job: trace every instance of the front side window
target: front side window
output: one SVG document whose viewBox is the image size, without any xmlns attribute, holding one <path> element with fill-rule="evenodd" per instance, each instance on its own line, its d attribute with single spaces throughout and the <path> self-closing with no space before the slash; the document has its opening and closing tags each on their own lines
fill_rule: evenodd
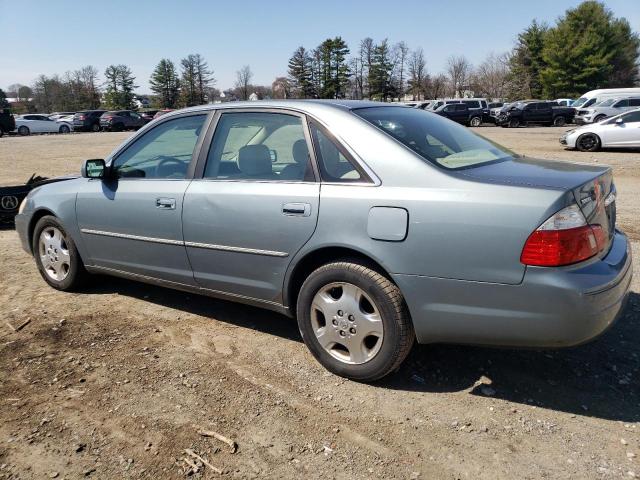
<svg viewBox="0 0 640 480">
<path fill-rule="evenodd" d="M 301 118 L 294 115 L 275 113 L 246 112 L 223 113 L 218 122 L 208 155 L 204 178 L 227 180 L 296 181 L 314 181 L 311 167 L 308 147 Z"/>
<path fill-rule="evenodd" d="M 516 155 L 505 148 L 491 142 L 461 126 L 435 115 L 415 109 L 406 109 L 399 107 L 390 106 L 353 109 L 354 113 L 381 130 L 416 153 L 425 160 L 438 166 L 448 169 L 466 168 L 486 163 L 512 159 Z"/>
<path fill-rule="evenodd" d="M 207 115 L 193 115 L 169 120 L 160 124 L 140 137 L 115 159 L 112 165 L 112 169 L 118 178 L 174 179 L 184 179 L 194 151 L 200 133 Z"/>
<path fill-rule="evenodd" d="M 625 123 L 635 123 L 640 122 L 640 111 L 633 111 L 628 113 L 621 116 L 620 118 L 622 118 Z"/>
<path fill-rule="evenodd" d="M 614 108 L 618 108 L 627 107 L 629 106 L 629 100 L 625 100 L 627 99 L 617 102 L 614 106 Z"/>
</svg>

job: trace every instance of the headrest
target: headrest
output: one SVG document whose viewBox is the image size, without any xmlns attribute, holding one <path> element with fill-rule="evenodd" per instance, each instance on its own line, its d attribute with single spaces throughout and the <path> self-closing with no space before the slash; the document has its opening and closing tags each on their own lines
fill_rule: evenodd
<svg viewBox="0 0 640 480">
<path fill-rule="evenodd" d="M 307 144 L 305 139 L 299 139 L 293 144 L 292 153 L 294 161 L 299 164 L 304 165 L 308 162 L 308 158 L 309 154 Z"/>
<path fill-rule="evenodd" d="M 238 155 L 238 166 L 242 173 L 251 176 L 272 175 L 272 163 L 269 148 L 265 145 L 260 144 L 258 145 L 247 145 L 240 148 Z"/>
</svg>

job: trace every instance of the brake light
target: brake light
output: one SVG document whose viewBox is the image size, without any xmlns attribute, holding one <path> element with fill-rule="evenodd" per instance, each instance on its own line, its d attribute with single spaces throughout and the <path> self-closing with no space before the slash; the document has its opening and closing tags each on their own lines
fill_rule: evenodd
<svg viewBox="0 0 640 480">
<path fill-rule="evenodd" d="M 600 225 L 588 225 L 582 213 L 577 205 L 573 205 L 556 213 L 546 221 L 530 235 L 525 243 L 521 256 L 521 262 L 526 265 L 537 266 L 562 266 L 576 263 L 592 257 L 605 248 L 606 244 L 605 232 Z"/>
</svg>

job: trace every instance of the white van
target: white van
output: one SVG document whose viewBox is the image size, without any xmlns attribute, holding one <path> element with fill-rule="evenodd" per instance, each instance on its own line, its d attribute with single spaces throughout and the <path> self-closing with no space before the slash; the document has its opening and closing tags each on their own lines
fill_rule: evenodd
<svg viewBox="0 0 640 480">
<path fill-rule="evenodd" d="M 570 106 L 578 108 L 585 108 L 610 98 L 635 96 L 640 94 L 640 88 L 618 88 L 614 89 L 600 89 L 589 91 L 583 95 Z"/>
</svg>

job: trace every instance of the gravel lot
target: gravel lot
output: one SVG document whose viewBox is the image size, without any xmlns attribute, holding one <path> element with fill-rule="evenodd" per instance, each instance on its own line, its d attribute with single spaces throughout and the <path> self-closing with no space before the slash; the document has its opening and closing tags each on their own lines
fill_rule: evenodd
<svg viewBox="0 0 640 480">
<path fill-rule="evenodd" d="M 598 340 L 582 347 L 558 351 L 521 351 L 455 346 L 417 346 L 398 373 L 374 385 L 357 384 L 328 374 L 315 362 L 302 343 L 294 321 L 267 311 L 117 279 L 98 277 L 80 294 L 60 293 L 44 285 L 30 257 L 19 248 L 17 234 L 8 227 L 0 232 L 0 313 L 0 478 L 180 478 L 185 475 L 176 463 L 190 447 L 233 478 L 603 479 L 640 477 L 640 282 L 636 274 L 630 303 L 617 325 Z M 613 151 L 587 154 L 563 150 L 557 141 L 562 128 L 504 129 L 484 126 L 476 131 L 524 155 L 613 165 L 618 192 L 618 224 L 633 240 L 636 273 L 640 268 L 640 152 Z M 57 175 L 78 171 L 82 159 L 103 157 L 130 134 L 100 133 L 0 138 L 0 184 L 25 181 L 31 174 Z M 216 431 L 237 441 L 238 451 L 232 454 L 224 443 L 198 434 L 199 428 Z M 4 323 L 19 326 L 29 319 L 30 323 L 17 333 Z M 218 477 L 207 468 L 197 476 Z"/>
</svg>

